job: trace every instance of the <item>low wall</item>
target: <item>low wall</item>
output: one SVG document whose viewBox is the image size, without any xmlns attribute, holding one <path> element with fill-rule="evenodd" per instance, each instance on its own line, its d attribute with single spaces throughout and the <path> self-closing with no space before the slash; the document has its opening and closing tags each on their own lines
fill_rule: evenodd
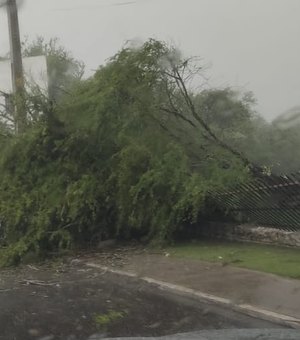
<svg viewBox="0 0 300 340">
<path fill-rule="evenodd" d="M 295 247 L 300 247 L 300 232 L 290 232 L 262 226 L 256 226 L 249 224 L 237 225 L 218 223 L 214 222 L 199 228 L 198 231 L 199 236 L 211 238 L 216 239 L 222 239 L 232 241 L 236 241 L 251 242 L 268 244 L 284 246 Z"/>
</svg>

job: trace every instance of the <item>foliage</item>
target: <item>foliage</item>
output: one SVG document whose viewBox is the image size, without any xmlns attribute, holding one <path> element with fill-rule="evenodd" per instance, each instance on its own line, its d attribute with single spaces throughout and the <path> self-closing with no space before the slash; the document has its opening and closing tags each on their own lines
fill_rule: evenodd
<svg viewBox="0 0 300 340">
<path fill-rule="evenodd" d="M 138 49 L 126 47 L 99 69 L 92 78 L 80 81 L 72 89 L 70 94 L 61 97 L 59 107 L 42 106 L 41 113 L 23 135 L 11 138 L 7 143 L 0 159 L 0 214 L 6 263 L 18 263 L 26 253 L 32 252 L 44 257 L 51 252 L 90 244 L 97 234 L 99 239 L 116 238 L 142 238 L 160 243 L 172 239 L 178 230 L 197 222 L 209 214 L 208 198 L 211 190 L 225 188 L 246 179 L 249 172 L 239 154 L 235 154 L 222 138 L 214 135 L 218 133 L 217 125 L 208 128 L 200 124 L 196 129 L 174 115 L 166 115 L 163 109 L 170 108 L 169 93 L 176 94 L 168 74 L 170 56 L 181 66 L 180 54 L 161 42 L 150 40 Z M 189 115 L 193 111 L 185 111 L 187 103 L 177 100 L 177 109 Z M 239 105 L 233 97 L 224 92 L 224 96 L 230 105 Z M 205 138 L 212 128 L 210 138 Z M 189 96 L 194 102 L 194 93 Z M 238 117 L 238 108 L 234 113 Z"/>
<path fill-rule="evenodd" d="M 201 113 L 206 123 L 213 128 L 218 135 L 232 145 L 236 147 L 247 138 L 247 137 L 252 130 L 251 120 L 254 114 L 252 108 L 253 101 L 251 95 L 252 94 L 245 94 L 241 97 L 239 93 L 228 88 L 220 90 L 212 89 L 203 91 L 195 97 L 196 106 Z"/>
<path fill-rule="evenodd" d="M 286 126 L 281 126 L 276 120 L 270 123 L 265 121 L 260 117 L 256 117 L 252 121 L 252 127 L 250 131 L 246 136 L 243 143 L 240 144 L 240 148 L 249 158 L 253 162 L 260 165 L 265 168 L 270 172 L 280 174 L 288 174 L 298 172 L 300 169 L 300 160 L 297 155 L 297 151 L 300 147 L 299 121 L 296 121 Z"/>
</svg>

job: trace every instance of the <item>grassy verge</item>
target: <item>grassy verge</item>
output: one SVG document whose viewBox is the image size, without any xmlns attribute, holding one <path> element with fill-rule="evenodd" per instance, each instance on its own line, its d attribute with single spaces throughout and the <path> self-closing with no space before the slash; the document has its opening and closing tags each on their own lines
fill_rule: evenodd
<svg viewBox="0 0 300 340">
<path fill-rule="evenodd" d="M 296 249 L 264 245 L 250 244 L 227 242 L 203 241 L 194 243 L 181 244 L 170 247 L 167 251 L 173 256 L 184 258 L 189 258 L 199 260 L 222 263 L 224 265 L 231 265 L 246 268 L 293 278 L 300 278 L 300 249 Z"/>
</svg>

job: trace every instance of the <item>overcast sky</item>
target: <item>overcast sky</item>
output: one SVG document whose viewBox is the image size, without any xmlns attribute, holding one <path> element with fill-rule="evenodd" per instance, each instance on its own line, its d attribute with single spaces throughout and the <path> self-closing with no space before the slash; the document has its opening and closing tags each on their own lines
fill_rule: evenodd
<svg viewBox="0 0 300 340">
<path fill-rule="evenodd" d="M 121 47 L 127 39 L 145 39 L 152 37 L 175 43 L 187 55 L 201 56 L 206 64 L 212 65 L 208 72 L 213 86 L 231 86 L 253 91 L 258 101 L 257 109 L 265 118 L 270 119 L 292 107 L 300 104 L 300 0 L 124 0 L 25 0 L 19 14 L 20 20 L 21 35 L 33 38 L 39 34 L 48 38 L 57 36 L 74 55 L 86 63 L 88 72 L 94 70 Z M 0 54 L 7 52 L 9 46 L 5 11 L 0 11 Z"/>
</svg>

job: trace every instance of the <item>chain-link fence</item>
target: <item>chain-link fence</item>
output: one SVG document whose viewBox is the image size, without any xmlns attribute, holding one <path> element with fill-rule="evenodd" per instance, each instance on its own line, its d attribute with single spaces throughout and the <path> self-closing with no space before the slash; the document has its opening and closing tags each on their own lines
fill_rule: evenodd
<svg viewBox="0 0 300 340">
<path fill-rule="evenodd" d="M 223 192 L 214 192 L 212 196 L 217 201 L 219 205 L 228 210 L 230 214 L 234 215 L 242 220 L 246 220 L 257 224 L 274 227 L 280 229 L 293 231 L 300 230 L 300 171 L 299 173 L 288 175 L 283 175 L 279 176 L 275 175 L 266 176 L 262 178 L 257 178 L 246 184 L 241 185 L 235 188 L 231 191 Z"/>
</svg>

